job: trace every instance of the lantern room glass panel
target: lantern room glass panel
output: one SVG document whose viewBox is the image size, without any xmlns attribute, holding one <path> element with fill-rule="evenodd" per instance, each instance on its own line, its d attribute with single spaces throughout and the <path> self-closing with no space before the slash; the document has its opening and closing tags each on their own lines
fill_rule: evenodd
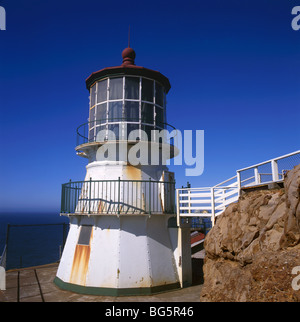
<svg viewBox="0 0 300 322">
<path fill-rule="evenodd" d="M 93 107 L 95 105 L 96 99 L 96 84 L 91 87 L 90 98 L 90 107 Z"/>
<path fill-rule="evenodd" d="M 123 97 L 123 79 L 122 77 L 120 78 L 112 78 L 110 79 L 109 88 L 109 99 L 111 100 L 122 99 Z"/>
<path fill-rule="evenodd" d="M 94 128 L 93 128 L 89 130 L 89 133 L 88 138 L 89 142 L 94 142 L 95 141 L 94 132 Z"/>
<path fill-rule="evenodd" d="M 118 140 L 119 138 L 119 130 L 120 124 L 109 124 L 108 127 L 108 140 Z"/>
<path fill-rule="evenodd" d="M 97 140 L 104 141 L 107 135 L 106 126 L 104 125 L 105 126 L 101 125 L 103 126 L 97 126 L 95 129 L 95 140 Z M 102 131 L 104 132 L 101 132 Z M 102 133 L 99 133 L 100 132 Z"/>
<path fill-rule="evenodd" d="M 103 102 L 107 100 L 107 79 L 99 82 L 98 82 L 97 99 L 97 103 L 99 103 Z"/>
<path fill-rule="evenodd" d="M 95 117 L 95 107 L 91 108 L 90 107 L 89 120 L 89 126 L 91 129 L 94 125 Z"/>
<path fill-rule="evenodd" d="M 105 102 L 104 104 L 100 104 L 96 106 L 96 124 L 101 124 L 106 123 L 107 105 Z"/>
<path fill-rule="evenodd" d="M 135 130 L 135 131 L 137 130 L 138 132 L 139 128 L 139 124 L 127 124 L 127 138 L 128 138 L 130 133 Z"/>
<path fill-rule="evenodd" d="M 119 101 L 115 102 L 111 102 L 109 103 L 108 116 L 108 122 L 118 122 L 122 121 L 122 109 L 123 103 L 122 101 Z"/>
<path fill-rule="evenodd" d="M 163 128 L 164 118 L 163 120 L 164 113 L 163 109 L 159 107 L 156 106 L 156 114 L 155 118 L 156 126 Z"/>
<path fill-rule="evenodd" d="M 126 77 L 125 80 L 125 99 L 132 99 L 139 100 L 139 96 L 140 80 L 138 77 Z"/>
<path fill-rule="evenodd" d="M 146 125 L 142 125 L 142 130 L 146 133 L 148 141 L 151 141 L 151 131 L 155 129 L 151 126 Z"/>
<path fill-rule="evenodd" d="M 131 101 L 125 101 L 124 112 L 124 120 L 130 122 L 138 122 L 139 120 L 139 102 Z"/>
<path fill-rule="evenodd" d="M 142 78 L 142 100 L 144 101 L 153 102 L 154 94 L 154 83 L 153 81 L 148 79 Z"/>
<path fill-rule="evenodd" d="M 153 104 L 143 103 L 142 103 L 141 107 L 141 111 L 142 123 L 144 123 L 153 124 L 154 120 L 154 108 Z"/>
<path fill-rule="evenodd" d="M 159 84 L 156 81 L 155 90 L 155 103 L 161 106 L 163 106 L 164 102 L 164 96 L 163 87 Z"/>
</svg>

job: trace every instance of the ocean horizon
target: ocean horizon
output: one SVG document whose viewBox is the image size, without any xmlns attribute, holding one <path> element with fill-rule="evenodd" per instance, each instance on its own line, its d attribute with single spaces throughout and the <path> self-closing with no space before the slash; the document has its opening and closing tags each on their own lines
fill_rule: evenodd
<svg viewBox="0 0 300 322">
<path fill-rule="evenodd" d="M 62 249 L 63 241 L 64 237 L 66 237 L 68 232 L 68 225 L 62 225 L 69 223 L 68 217 L 60 216 L 59 212 L 0 212 L 0 256 L 1 256 L 5 246 L 7 237 L 7 231 L 8 223 L 10 226 L 8 240 L 7 250 L 6 269 L 10 269 L 23 267 L 27 267 L 46 264 L 58 261 L 60 257 L 60 253 Z"/>
</svg>

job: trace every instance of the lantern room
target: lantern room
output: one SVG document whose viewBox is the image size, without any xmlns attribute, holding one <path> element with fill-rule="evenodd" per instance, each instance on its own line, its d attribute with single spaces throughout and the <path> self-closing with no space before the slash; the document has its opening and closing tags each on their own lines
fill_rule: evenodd
<svg viewBox="0 0 300 322">
<path fill-rule="evenodd" d="M 86 81 L 87 87 L 90 93 L 88 137 L 88 142 L 95 142 L 98 132 L 104 130 L 106 133 L 106 139 L 109 140 L 109 131 L 114 132 L 116 140 L 126 139 L 132 130 L 143 130 L 147 135 L 149 141 L 151 137 L 151 130 L 161 130 L 165 128 L 166 120 L 166 94 L 170 88 L 170 84 L 167 78 L 160 73 L 149 69 L 134 65 L 135 51 L 131 48 L 127 48 L 122 52 L 123 62 L 121 66 L 106 68 L 92 74 Z"/>
</svg>

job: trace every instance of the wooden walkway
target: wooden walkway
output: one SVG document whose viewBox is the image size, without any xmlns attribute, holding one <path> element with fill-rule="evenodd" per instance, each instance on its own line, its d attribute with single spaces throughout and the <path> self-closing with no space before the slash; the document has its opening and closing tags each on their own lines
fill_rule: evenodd
<svg viewBox="0 0 300 322">
<path fill-rule="evenodd" d="M 6 273 L 6 291 L 0 291 L 0 302 L 199 302 L 202 284 L 194 285 L 190 287 L 149 296 L 130 296 L 118 297 L 100 296 L 84 295 L 62 290 L 57 287 L 53 282 L 57 271 L 58 265 L 57 263 L 47 265 L 8 271 Z M 199 265 L 196 262 L 194 264 Z"/>
</svg>

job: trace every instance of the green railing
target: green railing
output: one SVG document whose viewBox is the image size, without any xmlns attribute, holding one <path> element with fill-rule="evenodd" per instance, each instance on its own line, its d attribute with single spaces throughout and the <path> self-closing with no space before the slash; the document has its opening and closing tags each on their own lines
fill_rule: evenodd
<svg viewBox="0 0 300 322">
<path fill-rule="evenodd" d="M 77 137 L 76 145 L 79 146 L 79 145 L 98 141 L 97 133 L 98 134 L 100 130 L 110 130 L 115 133 L 116 140 L 122 139 L 127 140 L 128 134 L 131 130 L 135 130 L 140 129 L 144 131 L 148 137 L 146 141 L 151 141 L 151 130 L 158 130 L 156 131 L 166 130 L 170 133 L 176 133 L 171 137 L 166 139 L 170 145 L 174 145 L 174 136 L 175 138 L 177 132 L 176 128 L 169 124 L 156 122 L 156 124 L 152 125 L 145 123 L 138 119 L 132 119 L 116 118 L 114 119 L 105 120 L 100 119 L 84 123 L 79 126 L 76 131 Z M 118 130 L 114 130 L 109 127 L 119 125 L 121 125 L 124 129 L 125 125 L 127 127 L 127 131 L 123 131 L 122 137 L 119 137 Z M 139 140 L 145 140 L 142 136 Z M 110 139 L 108 134 L 106 140 Z"/>
<path fill-rule="evenodd" d="M 156 214 L 175 213 L 175 182 L 171 182 L 147 180 L 119 180 L 96 180 L 69 182 L 62 185 L 61 208 L 61 213 L 76 214 L 104 214 L 111 215 Z"/>
</svg>

